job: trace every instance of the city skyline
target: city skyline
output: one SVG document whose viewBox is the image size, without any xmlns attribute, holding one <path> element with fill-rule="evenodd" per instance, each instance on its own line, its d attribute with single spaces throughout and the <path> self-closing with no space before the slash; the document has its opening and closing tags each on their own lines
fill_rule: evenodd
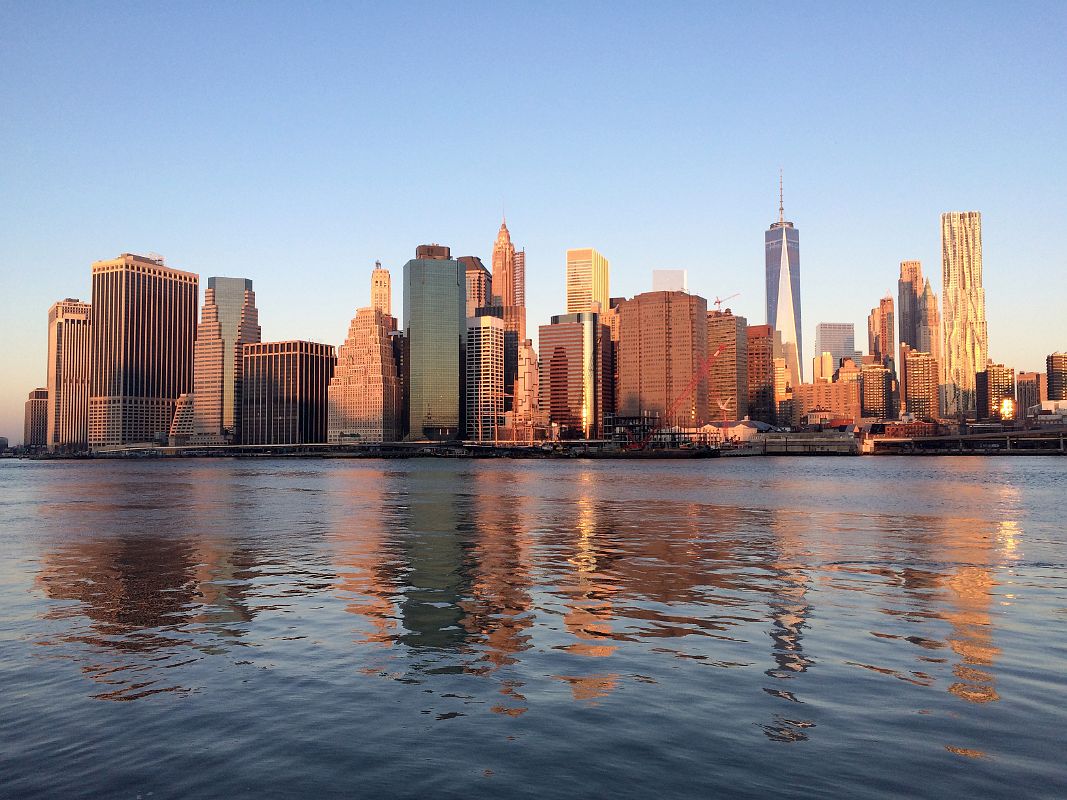
<svg viewBox="0 0 1067 800">
<path fill-rule="evenodd" d="M 1006 19 L 998 9 L 977 9 L 962 19 L 948 10 L 925 10 L 923 31 L 905 13 L 869 11 L 846 20 L 828 10 L 785 10 L 783 22 L 796 34 L 783 43 L 782 60 L 808 63 L 793 74 L 783 110 L 792 123 L 788 138 L 765 121 L 765 87 L 780 78 L 780 64 L 756 63 L 748 52 L 760 15 L 754 11 L 689 12 L 684 30 L 649 11 L 627 10 L 605 29 L 589 10 L 576 10 L 564 28 L 508 9 L 490 20 L 428 11 L 415 21 L 347 11 L 327 26 L 319 13 L 293 20 L 277 9 L 250 22 L 233 9 L 188 16 L 73 10 L 62 28 L 32 8 L 14 8 L 0 59 L 11 80 L 0 91 L 10 112 L 0 142 L 13 157 L 5 167 L 6 231 L 0 239 L 0 273 L 7 306 L 0 332 L 10 354 L 0 395 L 0 435 L 19 441 L 26 391 L 45 384 L 47 308 L 66 296 L 90 301 L 86 265 L 121 252 L 162 252 L 170 265 L 202 276 L 243 275 L 255 280 L 266 340 L 306 339 L 340 345 L 356 308 L 369 304 L 365 273 L 377 258 L 397 277 L 415 245 L 435 240 L 488 261 L 503 202 L 515 238 L 525 248 L 527 335 L 563 311 L 565 250 L 590 245 L 611 261 L 611 295 L 630 297 L 649 289 L 651 269 L 688 269 L 690 291 L 709 299 L 741 292 L 727 305 L 753 323 L 763 322 L 764 265 L 756 237 L 775 216 L 778 168 L 786 172 L 789 216 L 804 233 L 802 364 L 809 370 L 817 322 L 853 322 L 861 332 L 872 300 L 894 291 L 900 261 L 922 260 L 941 300 L 938 214 L 951 210 L 981 210 L 990 358 L 1021 371 L 1041 371 L 1046 353 L 1064 348 L 1039 326 L 1019 326 L 1019 314 L 1055 321 L 1067 270 L 1047 231 L 1055 228 L 1058 188 L 1067 176 L 1055 142 L 1067 119 L 1063 76 L 1046 68 L 1048 54 L 1064 50 L 1049 19 L 1063 19 L 1063 8 L 1033 6 Z M 416 64 L 397 67 L 390 55 L 413 35 L 459 36 L 473 26 L 484 46 L 446 87 Z M 399 124 L 414 108 L 429 102 L 489 118 L 505 94 L 518 109 L 492 130 L 428 137 L 428 128 Z M 95 62 L 100 41 L 154 39 L 161 23 L 169 30 L 150 68 Z M 280 29 L 323 45 L 300 50 L 284 71 L 260 54 Z M 114 140 L 109 120 L 135 105 L 141 111 L 137 138 Z M 574 128 L 573 113 L 591 103 L 606 136 Z M 975 48 L 945 51 L 938 32 L 950 25 Z M 665 53 L 653 64 L 612 54 L 626 50 Z M 491 31 L 516 25 L 518 13 L 528 36 L 494 38 Z M 873 26 L 880 31 L 879 47 L 851 45 Z M 882 123 L 893 116 L 923 122 L 902 132 Z M 138 194 L 124 191 L 129 174 L 150 176 Z M 57 106 L 79 121 L 78 136 L 54 115 Z M 58 55 L 46 65 L 33 56 L 29 41 Z M 567 71 L 550 66 L 563 52 L 579 53 Z M 374 40 L 345 38 L 357 19 Z M 213 57 L 191 66 L 186 53 L 205 48 Z M 194 96 L 191 109 L 173 104 L 174 96 Z M 845 75 L 872 75 L 862 90 Z M 592 56 L 606 42 L 616 43 L 605 59 Z M 947 81 L 955 85 L 951 104 L 943 96 Z M 567 191 L 576 180 L 592 191 Z"/>
</svg>

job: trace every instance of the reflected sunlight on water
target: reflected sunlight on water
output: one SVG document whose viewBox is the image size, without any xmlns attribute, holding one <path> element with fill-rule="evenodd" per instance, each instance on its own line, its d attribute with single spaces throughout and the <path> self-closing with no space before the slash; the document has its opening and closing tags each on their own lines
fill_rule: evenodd
<svg viewBox="0 0 1067 800">
<path fill-rule="evenodd" d="M 370 794 L 546 797 L 616 792 L 686 796 L 720 790 L 753 797 L 775 792 L 882 797 L 907 791 L 991 795 L 1010 785 L 1037 795 L 1067 784 L 1050 742 L 1067 721 L 1061 700 L 1067 596 L 1060 506 L 1067 463 L 1057 459 L 900 459 L 895 458 L 638 464 L 435 461 L 383 462 L 227 461 L 0 464 L 5 634 L 0 668 L 9 691 L 6 790 L 16 797 L 97 791 L 213 796 L 271 790 L 319 794 L 357 785 Z M 210 749 L 186 746 L 190 736 L 214 742 Z M 789 769 L 768 768 L 784 755 Z"/>
</svg>

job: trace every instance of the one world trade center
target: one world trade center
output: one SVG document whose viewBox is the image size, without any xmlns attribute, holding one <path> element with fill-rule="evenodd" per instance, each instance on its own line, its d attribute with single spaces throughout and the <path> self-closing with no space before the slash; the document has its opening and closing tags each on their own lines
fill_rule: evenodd
<svg viewBox="0 0 1067 800">
<path fill-rule="evenodd" d="M 779 218 L 765 233 L 766 268 L 766 292 L 767 324 L 772 326 L 781 333 L 783 349 L 791 385 L 795 388 L 803 381 L 801 325 L 799 232 L 790 221 L 785 221 L 781 179 Z"/>
</svg>

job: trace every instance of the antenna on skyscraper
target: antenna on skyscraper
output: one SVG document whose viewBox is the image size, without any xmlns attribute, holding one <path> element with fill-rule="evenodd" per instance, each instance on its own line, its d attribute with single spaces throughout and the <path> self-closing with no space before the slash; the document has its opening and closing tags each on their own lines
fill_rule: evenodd
<svg viewBox="0 0 1067 800">
<path fill-rule="evenodd" d="M 779 223 L 784 222 L 784 203 L 783 180 L 783 171 L 780 167 L 780 190 Z"/>
</svg>

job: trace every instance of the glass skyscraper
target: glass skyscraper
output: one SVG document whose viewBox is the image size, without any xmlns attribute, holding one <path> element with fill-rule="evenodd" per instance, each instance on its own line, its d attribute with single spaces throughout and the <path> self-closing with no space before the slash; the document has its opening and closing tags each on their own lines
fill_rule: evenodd
<svg viewBox="0 0 1067 800">
<path fill-rule="evenodd" d="M 779 220 L 771 225 L 765 233 L 766 296 L 767 324 L 772 326 L 781 333 L 783 350 L 791 380 L 795 386 L 803 382 L 803 363 L 800 281 L 799 232 L 790 221 L 784 220 L 784 206 L 780 196 Z"/>
<path fill-rule="evenodd" d="M 414 439 L 458 439 L 464 430 L 464 370 L 466 323 L 466 284 L 465 265 L 450 256 L 449 248 L 436 245 L 424 245 L 417 248 L 416 257 L 405 264 L 403 271 L 403 325 L 406 337 L 405 382 L 408 391 L 409 435 Z"/>
</svg>

